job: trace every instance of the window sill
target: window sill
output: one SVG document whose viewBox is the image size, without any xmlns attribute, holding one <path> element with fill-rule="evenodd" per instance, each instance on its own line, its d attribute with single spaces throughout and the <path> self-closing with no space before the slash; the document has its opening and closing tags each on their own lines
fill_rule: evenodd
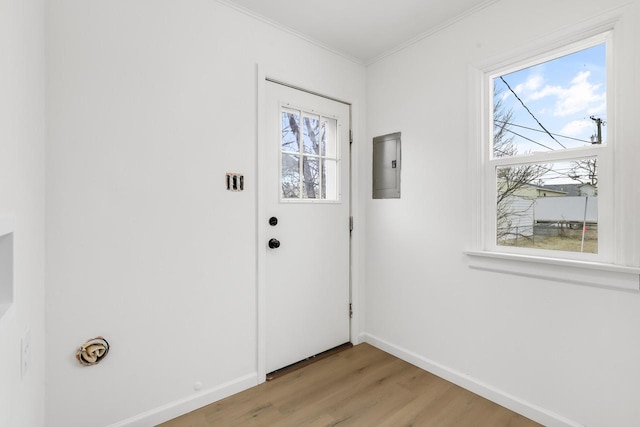
<svg viewBox="0 0 640 427">
<path fill-rule="evenodd" d="M 631 267 L 600 263 L 570 260 L 565 260 L 543 257 L 483 251 L 466 251 L 469 261 L 469 267 L 475 269 L 505 273 L 528 277 L 551 280 L 574 284 L 637 292 L 640 292 L 640 268 Z"/>
</svg>

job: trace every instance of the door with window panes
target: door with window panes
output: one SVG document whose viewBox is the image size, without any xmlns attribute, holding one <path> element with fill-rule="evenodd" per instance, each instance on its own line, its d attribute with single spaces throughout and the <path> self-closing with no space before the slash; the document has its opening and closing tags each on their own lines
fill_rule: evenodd
<svg viewBox="0 0 640 427">
<path fill-rule="evenodd" d="M 266 157 L 264 166 L 265 188 L 263 225 L 266 229 L 267 241 L 261 242 L 265 255 L 266 283 L 266 370 L 271 372 L 350 341 L 349 296 L 349 105 L 268 81 L 266 85 Z"/>
</svg>

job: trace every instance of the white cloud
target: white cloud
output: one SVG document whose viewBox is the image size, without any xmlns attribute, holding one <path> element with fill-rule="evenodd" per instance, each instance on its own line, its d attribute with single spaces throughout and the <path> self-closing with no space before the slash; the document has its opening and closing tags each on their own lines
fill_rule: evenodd
<svg viewBox="0 0 640 427">
<path fill-rule="evenodd" d="M 531 91 L 535 91 L 536 90 L 541 86 L 544 81 L 543 77 L 541 75 L 537 74 L 529 77 L 525 84 L 526 88 Z"/>
<path fill-rule="evenodd" d="M 544 80 L 543 76 L 539 74 L 529 76 L 526 81 L 517 85 L 513 90 L 528 101 L 538 101 L 544 98 L 551 97 L 555 98 L 555 102 L 553 114 L 558 117 L 565 117 L 577 113 L 584 112 L 588 114 L 602 114 L 606 109 L 606 95 L 603 91 L 599 91 L 602 85 L 598 84 L 592 84 L 589 80 L 591 72 L 587 71 L 583 71 L 578 73 L 572 80 L 569 85 L 565 87 L 557 85 L 547 85 L 543 86 Z"/>
<path fill-rule="evenodd" d="M 566 136 L 583 138 L 587 139 L 591 132 L 592 128 L 592 124 L 585 120 L 575 120 L 568 123 L 560 130 L 560 134 Z"/>
<path fill-rule="evenodd" d="M 605 113 L 606 113 L 606 101 L 603 101 L 601 104 L 593 106 L 592 108 L 588 109 L 587 113 L 590 115 L 601 115 Z"/>
<path fill-rule="evenodd" d="M 514 89 L 515 92 L 520 95 L 526 96 L 532 92 L 534 92 L 542 85 L 544 81 L 543 77 L 539 74 L 533 74 L 528 77 L 526 81 L 517 85 Z"/>
<path fill-rule="evenodd" d="M 563 93 L 564 89 L 559 86 L 552 86 L 546 85 L 542 90 L 535 92 L 530 95 L 530 100 L 538 100 L 548 96 L 559 96 Z"/>
<path fill-rule="evenodd" d="M 558 97 L 555 108 L 555 115 L 562 117 L 583 111 L 588 111 L 595 108 L 602 108 L 602 105 L 606 98 L 605 93 L 598 93 L 599 84 L 593 84 L 588 81 L 590 75 L 590 71 L 584 71 L 577 74 L 571 82 L 570 86 L 558 92 Z"/>
</svg>

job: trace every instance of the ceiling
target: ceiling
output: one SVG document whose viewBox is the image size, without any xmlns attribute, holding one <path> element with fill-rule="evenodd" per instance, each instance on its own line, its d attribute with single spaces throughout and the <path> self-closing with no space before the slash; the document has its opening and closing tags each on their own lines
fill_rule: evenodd
<svg viewBox="0 0 640 427">
<path fill-rule="evenodd" d="M 362 62 L 369 63 L 384 55 L 404 46 L 425 35 L 433 32 L 497 0 L 324 0 L 320 2 L 306 2 L 298 0 L 218 0 L 223 3 L 292 31 L 330 49 Z"/>
</svg>

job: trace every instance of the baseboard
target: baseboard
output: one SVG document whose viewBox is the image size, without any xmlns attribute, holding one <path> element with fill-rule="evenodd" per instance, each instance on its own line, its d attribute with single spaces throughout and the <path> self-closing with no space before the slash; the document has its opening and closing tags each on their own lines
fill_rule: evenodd
<svg viewBox="0 0 640 427">
<path fill-rule="evenodd" d="M 361 334 L 363 341 L 416 366 L 474 393 L 526 417 L 548 427 L 584 427 L 584 425 L 566 418 L 525 401 L 495 388 L 478 380 L 428 359 L 369 334 Z"/>
<path fill-rule="evenodd" d="M 156 425 L 170 420 L 184 414 L 257 385 L 257 373 L 252 373 L 218 386 L 201 392 L 193 396 L 175 401 L 166 405 L 162 406 L 108 426 L 109 427 L 147 427 Z"/>
</svg>

